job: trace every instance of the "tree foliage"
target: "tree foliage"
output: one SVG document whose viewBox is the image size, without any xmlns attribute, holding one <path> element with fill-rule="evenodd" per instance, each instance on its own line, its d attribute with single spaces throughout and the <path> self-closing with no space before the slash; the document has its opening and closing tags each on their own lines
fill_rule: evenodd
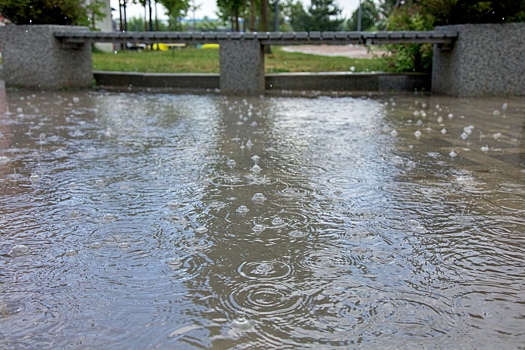
<svg viewBox="0 0 525 350">
<path fill-rule="evenodd" d="M 388 20 L 387 30 L 432 30 L 436 25 L 495 23 L 520 22 L 525 21 L 525 0 L 497 0 L 493 1 L 475 0 L 406 0 L 402 6 L 394 6 Z M 432 60 L 432 46 L 428 44 L 421 45 L 411 44 L 409 45 L 387 45 L 390 52 L 389 61 L 394 69 L 400 71 L 430 71 Z"/>
<path fill-rule="evenodd" d="M 335 0 L 312 0 L 306 12 L 302 6 L 298 6 L 294 7 L 291 20 L 294 30 L 299 31 L 337 31 L 341 29 L 344 20 L 341 16 L 341 10 L 336 3 Z"/>
<path fill-rule="evenodd" d="M 364 31 L 375 29 L 381 30 L 382 29 L 380 24 L 381 16 L 379 8 L 373 0 L 364 0 L 361 4 L 361 30 Z M 350 18 L 347 23 L 347 30 L 352 31 L 358 31 L 358 26 L 359 8 L 352 13 Z"/>
<path fill-rule="evenodd" d="M 70 25 L 90 25 L 90 21 L 89 15 L 102 16 L 100 9 L 103 4 L 101 1 L 94 1 L 88 4 L 83 0 L 0 0 L 0 13 L 14 24 L 47 24 Z"/>
<path fill-rule="evenodd" d="M 189 0 L 159 0 L 158 2 L 164 6 L 166 10 L 166 14 L 169 19 L 169 28 L 172 30 L 180 30 L 181 28 L 180 19 L 186 16 L 191 6 Z"/>
</svg>

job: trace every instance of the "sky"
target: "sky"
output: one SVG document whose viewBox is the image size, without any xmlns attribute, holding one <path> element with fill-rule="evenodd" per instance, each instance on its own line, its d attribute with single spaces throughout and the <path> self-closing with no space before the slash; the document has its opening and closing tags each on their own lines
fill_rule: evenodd
<svg viewBox="0 0 525 350">
<path fill-rule="evenodd" d="M 206 16 L 209 18 L 216 18 L 215 12 L 217 11 L 216 0 L 195 0 L 196 6 L 201 5 L 200 9 L 196 11 L 195 16 L 198 19 Z M 349 18 L 355 9 L 357 9 L 359 4 L 359 0 L 337 0 L 338 5 L 342 10 L 342 17 Z M 133 5 L 130 0 L 127 9 L 127 18 L 136 17 L 142 17 L 144 14 L 144 8 L 139 5 Z M 114 19 L 119 17 L 118 8 L 119 0 L 110 0 L 111 6 L 116 10 L 113 14 Z M 165 18 L 164 14 L 164 9 L 158 4 L 158 18 Z M 308 0 L 300 0 L 307 6 L 311 2 Z M 188 17 L 192 18 L 192 14 L 188 14 Z"/>
</svg>

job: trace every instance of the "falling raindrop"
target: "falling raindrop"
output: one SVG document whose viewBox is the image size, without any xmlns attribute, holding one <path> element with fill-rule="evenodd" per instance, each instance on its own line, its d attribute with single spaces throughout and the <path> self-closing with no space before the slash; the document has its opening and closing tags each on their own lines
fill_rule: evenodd
<svg viewBox="0 0 525 350">
<path fill-rule="evenodd" d="M 28 246 L 21 244 L 17 245 L 16 245 L 7 253 L 11 256 L 16 257 L 26 255 L 30 253 L 30 250 Z"/>
<path fill-rule="evenodd" d="M 485 146 L 483 146 L 480 148 L 482 152 L 488 152 L 489 148 L 486 144 Z"/>
<path fill-rule="evenodd" d="M 508 107 L 508 103 L 506 102 L 503 103 L 501 108 L 503 112 L 507 112 L 506 111 Z"/>
<path fill-rule="evenodd" d="M 251 322 L 244 317 L 241 317 L 234 319 L 231 324 L 232 328 L 239 330 L 243 330 L 244 331 L 249 330 L 253 327 L 252 326 Z"/>
<path fill-rule="evenodd" d="M 257 174 L 261 172 L 262 169 L 261 168 L 258 164 L 255 164 L 250 170 L 255 173 Z"/>
<path fill-rule="evenodd" d="M 177 258 L 171 258 L 166 262 L 168 266 L 172 269 L 175 269 L 181 266 L 182 264 L 182 263 L 181 259 Z"/>
<path fill-rule="evenodd" d="M 437 119 L 437 123 L 441 124 L 442 122 L 443 124 L 443 119 L 440 115 Z"/>
<path fill-rule="evenodd" d="M 255 224 L 252 229 L 254 233 L 256 233 L 257 234 L 262 232 L 266 228 L 265 225 L 261 224 Z"/>
<path fill-rule="evenodd" d="M 125 242 L 122 242 L 120 243 L 116 246 L 120 249 L 124 249 L 122 250 L 130 248 L 131 245 L 129 243 Z"/>
<path fill-rule="evenodd" d="M 202 226 L 203 227 L 199 227 L 195 229 L 195 232 L 198 233 L 203 234 L 201 233 L 205 233 L 209 230 L 207 228 Z"/>
<path fill-rule="evenodd" d="M 441 132 L 444 136 L 447 132 L 446 128 L 443 128 L 441 131 Z"/>
<path fill-rule="evenodd" d="M 457 156 L 457 154 L 453 149 L 452 151 L 450 151 L 449 155 L 452 159 L 453 158 Z"/>
<path fill-rule="evenodd" d="M 499 140 L 501 138 L 502 134 L 499 132 L 493 134 L 493 138 L 496 140 Z"/>
<path fill-rule="evenodd" d="M 99 242 L 93 242 L 89 247 L 89 248 L 94 249 L 98 249 L 102 248 L 102 244 Z"/>
<path fill-rule="evenodd" d="M 261 193 L 255 193 L 252 198 L 252 202 L 253 201 L 257 203 L 263 203 L 266 199 L 266 197 Z"/>
<path fill-rule="evenodd" d="M 414 134 L 418 140 L 420 138 L 422 134 L 421 131 L 418 130 L 414 132 Z"/>
<path fill-rule="evenodd" d="M 240 214 L 244 214 L 248 212 L 249 211 L 248 207 L 244 206 L 246 205 L 243 205 L 239 206 L 236 210 L 236 212 Z"/>
<path fill-rule="evenodd" d="M 272 219 L 272 225 L 276 226 L 280 226 L 284 224 L 284 220 L 283 219 L 279 217 L 276 217 Z"/>
<path fill-rule="evenodd" d="M 66 251 L 65 255 L 68 256 L 76 256 L 78 253 L 78 251 L 74 249 L 73 249 Z"/>
<path fill-rule="evenodd" d="M 448 113 L 448 118 L 451 119 L 455 118 L 454 117 L 454 116 L 451 112 L 449 115 Z"/>
<path fill-rule="evenodd" d="M 391 136 L 396 137 L 398 136 L 398 132 L 395 130 L 393 130 L 390 132 Z"/>
</svg>

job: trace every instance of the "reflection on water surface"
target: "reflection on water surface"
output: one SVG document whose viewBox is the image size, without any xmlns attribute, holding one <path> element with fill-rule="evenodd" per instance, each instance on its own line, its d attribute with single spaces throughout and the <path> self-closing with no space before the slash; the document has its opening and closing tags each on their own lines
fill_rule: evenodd
<svg viewBox="0 0 525 350">
<path fill-rule="evenodd" d="M 517 348 L 525 343 L 525 235 L 525 151 L 523 146 L 525 103 L 519 99 L 458 99 L 418 96 L 363 98 L 230 98 L 218 96 L 162 95 L 81 92 L 53 94 L 9 91 L 0 112 L 0 343 L 3 348 L 239 348 Z"/>
</svg>

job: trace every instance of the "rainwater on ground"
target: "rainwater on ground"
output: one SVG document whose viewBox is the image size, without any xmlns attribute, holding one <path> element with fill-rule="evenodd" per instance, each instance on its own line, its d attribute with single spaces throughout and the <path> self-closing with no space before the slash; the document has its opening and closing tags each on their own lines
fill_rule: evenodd
<svg viewBox="0 0 525 350">
<path fill-rule="evenodd" d="M 516 98 L 463 99 L 418 95 L 296 98 L 286 97 L 235 98 L 231 97 L 107 92 L 2 92 L 0 99 L 0 347 L 4 349 L 40 348 L 205 349 L 249 349 L 282 348 L 312 349 L 483 348 L 516 349 L 525 346 L 525 100 Z"/>
</svg>

